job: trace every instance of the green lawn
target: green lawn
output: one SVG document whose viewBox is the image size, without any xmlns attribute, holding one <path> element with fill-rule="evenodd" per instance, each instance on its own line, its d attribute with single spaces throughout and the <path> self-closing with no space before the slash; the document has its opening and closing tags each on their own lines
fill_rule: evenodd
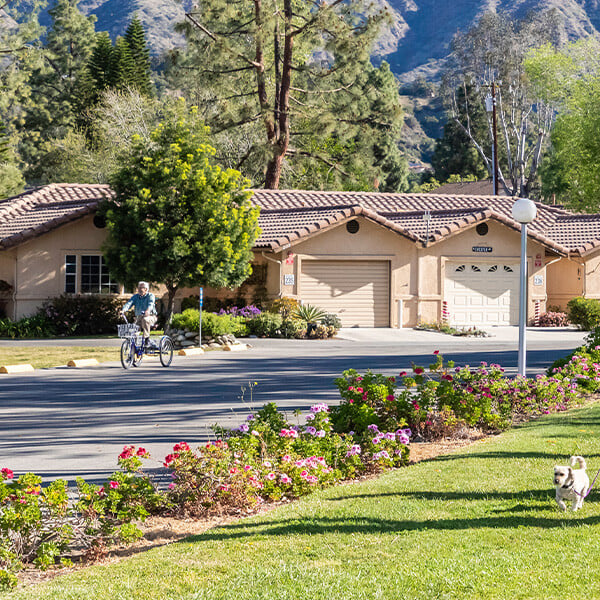
<svg viewBox="0 0 600 600">
<path fill-rule="evenodd" d="M 600 403 L 564 414 L 550 416 L 473 445 L 464 451 L 388 473 L 378 479 L 332 488 L 266 514 L 209 531 L 203 535 L 146 552 L 113 565 L 93 567 L 37 587 L 20 590 L 6 596 L 13 598 L 160 600 L 331 599 L 433 599 L 600 598 L 600 489 L 592 493 L 579 513 L 560 513 L 555 505 L 552 484 L 552 467 L 574 453 L 586 456 L 591 478 L 600 466 Z"/>
<path fill-rule="evenodd" d="M 46 368 L 60 366 L 65 366 L 70 359 L 95 358 L 100 362 L 111 361 L 118 361 L 120 356 L 120 342 L 116 338 L 114 347 L 64 346 L 30 346 L 0 347 L 0 365 L 30 364 L 35 368 Z"/>
</svg>

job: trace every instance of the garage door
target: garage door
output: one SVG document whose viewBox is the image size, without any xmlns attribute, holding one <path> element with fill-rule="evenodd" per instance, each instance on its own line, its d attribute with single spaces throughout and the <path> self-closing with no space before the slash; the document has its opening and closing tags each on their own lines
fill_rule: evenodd
<svg viewBox="0 0 600 600">
<path fill-rule="evenodd" d="M 346 261 L 324 260 L 303 260 L 300 279 L 300 298 L 304 303 L 317 306 L 340 317 L 344 327 L 389 327 L 389 261 Z"/>
<path fill-rule="evenodd" d="M 445 298 L 451 324 L 458 326 L 513 325 L 518 324 L 519 272 L 519 262 L 482 263 L 450 262 L 446 264 Z"/>
</svg>

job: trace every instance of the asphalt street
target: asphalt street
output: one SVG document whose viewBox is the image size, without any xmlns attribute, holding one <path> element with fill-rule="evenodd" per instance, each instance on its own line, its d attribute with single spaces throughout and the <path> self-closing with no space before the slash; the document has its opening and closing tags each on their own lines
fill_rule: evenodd
<svg viewBox="0 0 600 600">
<path fill-rule="evenodd" d="M 9 467 L 17 473 L 33 471 L 47 478 L 84 476 L 94 479 L 103 477 L 116 467 L 116 457 L 125 444 L 144 445 L 156 459 L 162 459 L 177 441 L 202 442 L 212 437 L 210 426 L 216 423 L 234 427 L 251 412 L 268 402 L 275 402 L 292 416 L 294 408 L 306 409 L 315 402 L 335 403 L 340 399 L 332 380 L 349 368 L 394 374 L 415 364 L 428 366 L 436 349 L 458 364 L 500 363 L 514 373 L 517 362 L 515 328 L 503 328 L 489 338 L 455 338 L 435 333 L 406 330 L 343 330 L 339 339 L 323 341 L 289 340 L 247 340 L 255 346 L 249 351 L 236 353 L 212 352 L 199 357 L 175 357 L 171 368 L 162 368 L 157 360 L 145 360 L 139 368 L 124 371 L 118 363 L 107 363 L 88 369 L 47 369 L 21 375 L 0 375 L 0 467 Z M 539 330 L 528 333 L 528 373 L 532 375 L 544 371 L 550 363 L 581 343 L 584 335 L 576 331 Z M 105 342 L 119 345 L 118 339 Z"/>
</svg>

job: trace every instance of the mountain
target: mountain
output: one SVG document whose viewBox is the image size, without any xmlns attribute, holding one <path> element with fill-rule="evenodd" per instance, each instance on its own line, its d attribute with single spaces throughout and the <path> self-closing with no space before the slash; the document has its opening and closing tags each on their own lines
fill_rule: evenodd
<svg viewBox="0 0 600 600">
<path fill-rule="evenodd" d="M 565 34 L 570 39 L 591 35 L 597 35 L 600 30 L 600 0 L 374 0 L 375 4 L 388 9 L 393 17 L 393 24 L 382 33 L 374 52 L 375 60 L 385 59 L 403 83 L 423 76 L 427 79 L 434 78 L 448 55 L 451 41 L 457 30 L 468 30 L 483 13 L 489 10 L 503 11 L 520 18 L 532 11 L 536 12 L 556 8 L 565 18 Z M 108 31 L 113 39 L 123 34 L 132 17 L 136 12 L 145 27 L 152 52 L 155 56 L 182 42 L 181 36 L 174 31 L 173 25 L 184 18 L 185 9 L 189 9 L 193 0 L 81 0 L 79 6 L 87 14 L 93 13 L 97 16 L 96 30 Z M 48 24 L 47 15 L 44 24 Z"/>
<path fill-rule="evenodd" d="M 573 39 L 600 34 L 600 0 L 379 0 L 379 4 L 388 8 L 393 14 L 394 24 L 384 32 L 376 50 L 376 57 L 387 60 L 402 82 L 407 82 L 422 76 L 426 79 L 435 78 L 448 55 L 453 36 L 458 30 L 467 31 L 483 13 L 491 10 L 504 12 L 521 19 L 531 12 L 539 12 L 550 9 L 557 9 L 564 18 L 564 33 L 566 38 Z"/>
</svg>

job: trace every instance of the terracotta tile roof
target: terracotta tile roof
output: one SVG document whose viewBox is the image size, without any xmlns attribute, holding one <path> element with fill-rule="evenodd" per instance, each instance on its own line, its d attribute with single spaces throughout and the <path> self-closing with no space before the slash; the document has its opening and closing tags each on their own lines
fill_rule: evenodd
<svg viewBox="0 0 600 600">
<path fill-rule="evenodd" d="M 112 190 L 106 185 L 51 184 L 19 195 L 0 202 L 0 247 L 5 248 L 17 245 L 27 240 L 42 234 L 70 221 L 72 221 L 95 211 L 99 203 L 105 198 L 113 195 Z"/>
<path fill-rule="evenodd" d="M 439 195 L 493 195 L 493 181 L 490 179 L 477 181 L 448 183 L 442 185 L 431 192 L 431 193 Z M 499 195 L 505 195 L 502 186 L 499 186 Z"/>
<path fill-rule="evenodd" d="M 430 229 L 430 241 L 434 242 L 485 219 L 495 219 L 520 232 L 520 225 L 512 219 L 511 212 L 514 198 L 506 197 L 465 195 L 460 197 L 434 194 L 393 194 L 362 192 L 332 192 L 293 190 L 255 190 L 253 200 L 265 211 L 280 210 L 279 232 L 294 231 L 296 227 L 293 209 L 341 209 L 350 205 L 356 208 L 361 207 L 377 214 L 387 222 L 396 224 L 410 237 L 425 241 L 426 223 L 423 219 L 424 211 L 429 210 L 431 214 Z M 556 230 L 555 225 L 560 217 L 579 217 L 561 208 L 537 203 L 538 217 L 529 227 L 529 232 L 532 237 L 560 253 L 567 253 L 580 245 L 571 246 L 570 234 L 566 231 L 560 243 L 549 233 Z M 280 237 L 271 230 L 261 236 L 259 243 L 275 248 L 279 247 L 275 240 Z M 600 215 L 591 215 L 592 221 L 596 219 L 600 225 Z M 571 231 L 575 228 L 570 224 L 567 230 Z M 285 214 L 290 214 L 289 221 Z"/>
<path fill-rule="evenodd" d="M 292 190 L 255 190 L 253 202 L 262 208 L 259 223 L 263 231 L 256 244 L 257 248 L 277 250 L 288 244 L 340 224 L 357 216 L 361 216 L 413 241 L 424 243 L 427 231 L 427 223 L 423 218 L 424 211 L 430 211 L 429 232 L 429 243 L 436 243 L 457 232 L 489 219 L 496 220 L 518 231 L 521 226 L 511 218 L 512 198 L 470 195 L 453 196 L 436 194 L 394 194 L 359 192 L 331 192 Z M 104 198 L 111 197 L 113 193 L 108 185 L 62 184 L 51 184 L 0 202 L 0 248 L 8 248 L 93 212 Z M 600 214 L 592 215 L 573 214 L 561 208 L 537 203 L 538 216 L 529 228 L 530 236 L 561 254 L 573 253 L 584 254 L 600 247 Z"/>
</svg>

